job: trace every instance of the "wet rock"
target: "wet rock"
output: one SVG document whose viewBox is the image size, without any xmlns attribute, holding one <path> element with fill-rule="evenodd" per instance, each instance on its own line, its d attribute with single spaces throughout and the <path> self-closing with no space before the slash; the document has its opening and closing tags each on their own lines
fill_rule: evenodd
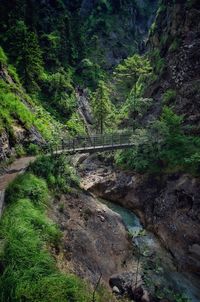
<svg viewBox="0 0 200 302">
<path fill-rule="evenodd" d="M 117 286 L 114 286 L 112 289 L 113 293 L 118 294 L 120 294 L 120 291 Z"/>
<path fill-rule="evenodd" d="M 189 247 L 189 251 L 194 254 L 200 259 L 200 245 L 198 244 L 193 244 L 193 245 Z"/>
<path fill-rule="evenodd" d="M 200 179 L 184 174 L 177 173 L 159 178 L 151 176 L 139 175 L 138 174 L 119 171 L 109 167 L 110 171 L 100 177 L 98 173 L 98 169 L 91 170 L 89 176 L 83 174 L 82 178 L 87 189 L 100 197 L 116 202 L 125 207 L 137 213 L 141 219 L 146 228 L 154 232 L 160 238 L 162 242 L 175 258 L 179 266 L 179 269 L 194 272 L 199 272 L 200 268 L 199 261 L 199 251 L 196 245 L 200 240 Z"/>
<path fill-rule="evenodd" d="M 135 297 L 134 294 L 135 291 L 138 290 L 137 293 L 141 292 L 140 291 L 139 288 L 141 288 L 142 282 L 141 277 L 139 276 L 137 277 L 138 279 L 136 284 L 136 274 L 132 272 L 124 272 L 126 273 L 118 274 L 114 275 L 110 277 L 109 282 L 109 283 L 112 288 L 115 286 L 119 289 L 121 295 L 128 295 L 130 299 Z M 142 288 L 142 292 L 143 294 L 143 290 Z"/>
<path fill-rule="evenodd" d="M 136 302 L 140 302 L 141 301 L 144 294 L 144 291 L 142 287 L 140 286 L 136 288 L 135 288 L 132 293 L 133 297 Z"/>
<path fill-rule="evenodd" d="M 9 138 L 7 133 L 5 132 L 7 131 L 3 131 L 0 136 L 0 161 L 3 160 L 5 160 L 10 153 L 11 151 L 9 144 Z"/>
<path fill-rule="evenodd" d="M 103 222 L 105 221 L 105 217 L 101 215 L 99 217 L 102 223 Z"/>
<path fill-rule="evenodd" d="M 63 195 L 59 201 L 55 199 L 55 204 L 52 209 L 51 216 L 57 224 L 61 226 L 63 242 L 63 248 L 60 249 L 60 254 L 56 256 L 59 268 L 62 270 L 74 273 L 85 279 L 88 279 L 92 284 L 96 285 L 100 272 L 102 273 L 102 282 L 107 284 L 111 275 L 115 274 L 119 274 L 129 270 L 136 265 L 135 260 L 132 254 L 132 247 L 127 235 L 126 229 L 119 215 L 118 215 L 90 195 L 80 191 L 78 195 Z M 64 207 L 62 213 L 60 213 L 59 208 L 60 203 Z M 63 213 L 69 213 L 69 219 L 65 219 L 65 215 Z M 66 252 L 68 246 L 70 246 L 70 253 Z M 74 204 L 73 208 L 68 205 Z M 112 288 L 116 285 L 114 284 Z"/>
<path fill-rule="evenodd" d="M 149 293 L 145 290 L 143 290 L 143 294 L 141 298 L 141 302 L 150 302 L 150 298 Z"/>
</svg>

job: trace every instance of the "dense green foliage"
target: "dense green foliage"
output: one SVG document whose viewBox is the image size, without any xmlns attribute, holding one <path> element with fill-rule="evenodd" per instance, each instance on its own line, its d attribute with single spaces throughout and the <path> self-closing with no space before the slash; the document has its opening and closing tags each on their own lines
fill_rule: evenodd
<svg viewBox="0 0 200 302">
<path fill-rule="evenodd" d="M 33 98 L 31 99 L 24 91 L 20 82 L 17 74 L 15 68 L 11 65 L 7 65 L 7 58 L 1 47 L 0 50 L 0 54 L 2 67 L 2 73 L 9 79 L 9 83 L 3 76 L 0 80 L 0 132 L 5 128 L 9 134 L 12 144 L 15 144 L 15 127 L 20 125 L 24 128 L 28 130 L 34 126 L 42 135 L 46 139 L 52 138 L 57 130 L 62 128 L 60 124 L 53 119 L 51 115 L 38 104 Z M 32 110 L 29 110 L 31 106 Z"/>
<path fill-rule="evenodd" d="M 159 120 L 157 120 L 148 127 L 144 129 L 137 129 L 132 139 L 134 143 L 134 147 L 129 150 L 119 152 L 116 157 L 117 163 L 140 172 L 149 172 L 151 173 L 165 171 L 167 172 L 182 171 L 186 170 L 196 174 L 200 174 L 199 155 L 200 145 L 200 141 L 198 137 L 186 135 L 183 130 L 181 124 L 182 126 L 183 117 L 176 115 L 169 107 L 164 107 L 163 112 Z"/>
<path fill-rule="evenodd" d="M 100 81 L 98 85 L 97 89 L 94 95 L 93 102 L 93 109 L 94 115 L 96 119 L 97 123 L 97 128 L 101 134 L 103 133 L 105 124 L 107 122 L 108 116 L 111 113 L 112 107 L 109 97 L 109 90 L 105 83 L 102 81 Z"/>
<path fill-rule="evenodd" d="M 139 41 L 141 34 L 138 28 L 138 24 L 142 24 L 147 33 L 148 19 L 156 8 L 156 1 L 147 1 L 143 4 L 129 0 L 124 1 L 102 0 L 86 3 L 79 0 L 74 2 L 61 0 L 49 1 L 29 1 L 21 0 L 10 2 L 2 0 L 0 12 L 0 33 L 1 43 L 9 58 L 9 62 L 15 66 L 21 82 L 26 91 L 51 113 L 55 117 L 66 124 L 68 130 L 73 135 L 79 132 L 84 133 L 84 128 L 79 120 L 77 127 L 75 122 L 76 117 L 75 112 L 78 106 L 75 91 L 76 86 L 88 87 L 94 92 L 97 88 L 99 81 L 108 81 L 108 70 L 118 62 L 115 58 L 115 50 L 118 58 L 123 58 L 138 49 Z M 109 49 L 113 49 L 112 62 L 110 67 Z M 48 127 L 44 127 L 43 132 L 48 132 Z M 1 61 L 6 59 L 0 54 Z M 131 20 L 127 25 L 126 19 Z M 134 16 L 131 15 L 134 10 Z"/>
<path fill-rule="evenodd" d="M 6 202 L 9 203 L 13 203 L 17 200 L 20 199 L 27 198 L 31 200 L 33 204 L 37 205 L 44 205 L 48 199 L 48 192 L 47 187 L 45 181 L 36 177 L 32 174 L 26 174 L 25 176 L 23 175 L 18 177 L 7 190 L 6 193 Z"/>
<path fill-rule="evenodd" d="M 70 166 L 65 155 L 61 155 L 57 157 L 51 156 L 42 156 L 38 158 L 35 162 L 31 164 L 29 169 L 36 175 L 43 178 L 47 181 L 49 188 L 53 189 L 58 192 L 68 192 L 72 186 L 76 186 L 79 184 L 79 180 L 74 169 Z"/>
<path fill-rule="evenodd" d="M 119 85 L 123 90 L 125 95 L 126 95 L 126 91 L 127 93 L 134 95 L 135 99 L 137 95 L 136 85 L 138 81 L 141 76 L 148 75 L 151 71 L 151 67 L 149 61 L 145 58 L 144 58 L 137 54 L 135 54 L 135 55 L 126 59 L 120 64 L 117 66 L 114 73 L 116 80 L 119 84 Z"/>
<path fill-rule="evenodd" d="M 21 77 L 22 82 L 25 88 L 29 91 L 33 91 L 38 88 L 37 84 L 42 75 L 43 69 L 42 53 L 39 44 L 37 35 L 33 32 L 29 31 L 23 20 L 17 20 L 15 25 L 10 28 L 7 33 L 6 44 L 9 48 L 8 47 L 8 52 L 13 61 Z"/>
</svg>

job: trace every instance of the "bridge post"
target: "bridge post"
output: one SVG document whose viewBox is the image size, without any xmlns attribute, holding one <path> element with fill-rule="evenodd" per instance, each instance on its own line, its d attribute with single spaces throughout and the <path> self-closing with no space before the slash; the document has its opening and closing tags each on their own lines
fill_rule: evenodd
<svg viewBox="0 0 200 302">
<path fill-rule="evenodd" d="M 84 141 L 84 151 L 86 148 L 87 140 L 85 136 Z"/>
</svg>

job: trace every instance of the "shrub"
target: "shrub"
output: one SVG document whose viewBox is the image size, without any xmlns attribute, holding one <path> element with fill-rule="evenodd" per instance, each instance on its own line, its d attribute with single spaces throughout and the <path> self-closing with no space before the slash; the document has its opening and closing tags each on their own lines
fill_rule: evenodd
<svg viewBox="0 0 200 302">
<path fill-rule="evenodd" d="M 25 155 L 26 153 L 22 145 L 21 144 L 17 144 L 16 146 L 15 144 L 15 149 L 17 157 L 21 157 Z"/>
<path fill-rule="evenodd" d="M 181 43 L 182 42 L 178 39 L 175 39 L 170 46 L 169 49 L 170 52 L 175 52 L 179 47 Z"/>
<path fill-rule="evenodd" d="M 7 62 L 7 58 L 1 46 L 0 49 L 0 64 L 6 64 Z"/>
<path fill-rule="evenodd" d="M 158 49 L 156 49 L 154 50 L 149 53 L 149 57 L 150 57 L 152 63 L 153 69 L 156 75 L 160 75 L 164 71 L 165 65 L 165 59 L 161 57 L 160 53 Z"/>
<path fill-rule="evenodd" d="M 163 96 L 163 101 L 165 105 L 169 105 L 168 104 L 175 101 L 176 99 L 176 91 L 172 89 L 168 89 L 167 92 L 166 90 Z"/>
<path fill-rule="evenodd" d="M 31 171 L 36 175 L 45 178 L 49 187 L 56 191 L 61 192 L 67 192 L 69 191 L 71 186 L 76 186 L 80 183 L 74 169 L 70 166 L 66 156 L 62 155 L 61 155 L 57 157 L 53 156 L 42 156 L 38 158 L 35 162 L 30 165 L 30 171 Z"/>
<path fill-rule="evenodd" d="M 30 173 L 26 173 L 18 177 L 8 188 L 6 192 L 6 200 L 8 203 L 12 203 L 19 199 L 28 198 L 35 204 L 37 205 L 44 206 L 46 203 L 48 199 L 48 191 L 46 183 L 43 179 L 40 179 Z"/>
<path fill-rule="evenodd" d="M 8 65 L 8 70 L 9 74 L 12 78 L 16 84 L 20 84 L 19 76 L 18 75 L 16 69 L 13 65 Z"/>
<path fill-rule="evenodd" d="M 145 129 L 137 129 L 132 138 L 134 145 L 133 149 L 117 152 L 116 159 L 117 163 L 121 165 L 140 172 L 145 172 L 156 173 L 162 171 L 170 172 L 183 171 L 186 169 L 195 172 L 199 171 L 199 157 L 200 139 L 194 136 L 185 135 L 181 127 L 183 117 L 176 115 L 169 107 L 164 107 L 163 112 L 160 118 Z"/>
<path fill-rule="evenodd" d="M 83 122 L 78 114 L 78 113 L 74 112 L 76 113 L 73 113 L 71 117 L 67 122 L 66 124 L 67 128 L 71 135 L 75 136 L 76 135 L 84 135 L 86 134 L 85 127 Z"/>
<path fill-rule="evenodd" d="M 30 155 L 38 155 L 40 150 L 38 145 L 31 143 L 30 143 L 27 149 L 27 153 Z"/>
<path fill-rule="evenodd" d="M 188 169 L 188 170 L 197 175 L 200 175 L 200 153 L 198 150 L 197 152 L 186 158 L 185 157 L 185 162 L 186 166 Z M 200 139 L 199 141 L 199 149 L 200 147 Z"/>
</svg>

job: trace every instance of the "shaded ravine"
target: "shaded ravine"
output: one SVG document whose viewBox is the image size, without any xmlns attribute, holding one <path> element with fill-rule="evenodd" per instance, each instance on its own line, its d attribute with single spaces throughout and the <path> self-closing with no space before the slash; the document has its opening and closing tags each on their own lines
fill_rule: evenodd
<svg viewBox="0 0 200 302">
<path fill-rule="evenodd" d="M 186 301 L 199 302 L 200 296 L 200 286 L 197 278 L 193 274 L 178 272 L 175 266 L 174 260 L 169 252 L 164 248 L 162 246 L 156 236 L 150 232 L 146 231 L 135 214 L 121 206 L 106 200 L 98 199 L 107 206 L 122 217 L 124 223 L 128 231 L 132 237 L 133 245 L 136 249 L 140 258 L 141 270 L 139 273 L 142 275 L 146 285 L 149 289 L 156 293 L 158 297 L 162 298 L 162 293 L 166 298 L 166 296 L 177 301 Z"/>
</svg>

